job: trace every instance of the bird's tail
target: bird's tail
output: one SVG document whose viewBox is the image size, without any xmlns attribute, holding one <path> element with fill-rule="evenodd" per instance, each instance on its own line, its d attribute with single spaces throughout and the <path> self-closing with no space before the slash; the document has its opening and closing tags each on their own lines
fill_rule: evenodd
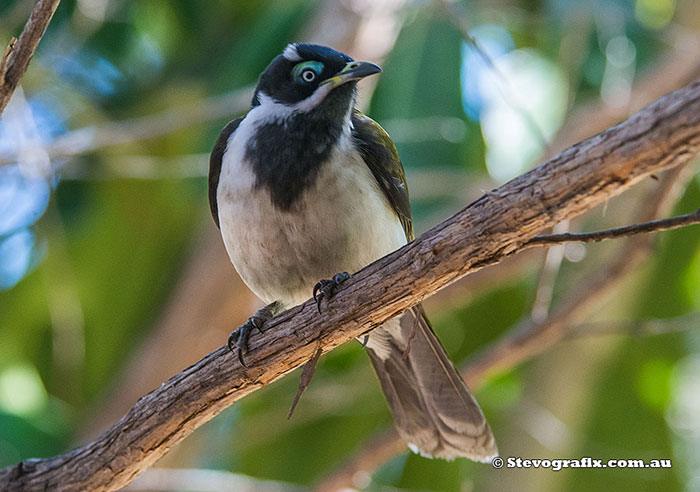
<svg viewBox="0 0 700 492">
<path fill-rule="evenodd" d="M 449 460 L 459 457 L 485 462 L 491 461 L 498 453 L 492 432 L 480 408 L 435 335 L 422 309 L 419 305 L 373 331 L 367 343 L 367 350 L 394 417 L 394 421 L 399 433 L 413 451 L 427 457 L 436 457 Z"/>
</svg>

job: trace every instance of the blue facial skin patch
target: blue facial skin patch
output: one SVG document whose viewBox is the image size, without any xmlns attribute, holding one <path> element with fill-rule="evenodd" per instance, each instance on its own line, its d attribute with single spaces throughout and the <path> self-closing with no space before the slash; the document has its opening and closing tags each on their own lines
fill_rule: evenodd
<svg viewBox="0 0 700 492">
<path fill-rule="evenodd" d="M 301 77 L 301 73 L 306 69 L 311 69 L 315 72 L 317 76 L 320 75 L 324 68 L 324 64 L 319 61 L 308 61 L 297 64 L 292 70 L 292 74 L 295 80 L 299 80 L 304 81 Z"/>
</svg>

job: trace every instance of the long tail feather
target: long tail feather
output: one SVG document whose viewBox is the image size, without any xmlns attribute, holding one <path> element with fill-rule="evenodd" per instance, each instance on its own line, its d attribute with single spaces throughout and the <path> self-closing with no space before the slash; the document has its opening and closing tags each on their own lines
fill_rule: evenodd
<svg viewBox="0 0 700 492">
<path fill-rule="evenodd" d="M 450 459 L 465 457 L 478 461 L 491 461 L 498 453 L 493 435 L 480 408 L 434 333 L 420 306 L 411 309 L 398 318 L 373 331 L 367 344 L 367 350 L 393 414 L 396 427 L 402 437 L 414 451 L 426 456 Z"/>
</svg>

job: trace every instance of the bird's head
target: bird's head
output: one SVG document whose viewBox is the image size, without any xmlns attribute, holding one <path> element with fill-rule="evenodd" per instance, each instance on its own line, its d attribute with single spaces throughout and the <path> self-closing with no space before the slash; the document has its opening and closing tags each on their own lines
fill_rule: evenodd
<svg viewBox="0 0 700 492">
<path fill-rule="evenodd" d="M 327 47 L 310 44 L 294 43 L 288 45 L 282 54 L 275 57 L 261 75 L 253 99 L 253 106 L 274 105 L 278 111 L 290 114 L 297 112 L 312 113 L 332 118 L 348 115 L 354 103 L 355 87 L 358 80 L 367 76 L 381 72 L 381 68 L 369 62 L 356 62 L 350 56 Z"/>
</svg>

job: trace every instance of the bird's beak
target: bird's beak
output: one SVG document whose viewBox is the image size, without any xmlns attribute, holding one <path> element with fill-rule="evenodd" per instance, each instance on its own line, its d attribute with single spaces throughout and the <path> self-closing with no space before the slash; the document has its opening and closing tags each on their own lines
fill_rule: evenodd
<svg viewBox="0 0 700 492">
<path fill-rule="evenodd" d="M 323 81 L 321 84 L 330 84 L 334 88 L 347 82 L 361 79 L 370 75 L 378 73 L 382 71 L 380 67 L 372 63 L 366 62 L 358 62 L 354 61 L 348 63 L 338 74 Z"/>
</svg>

